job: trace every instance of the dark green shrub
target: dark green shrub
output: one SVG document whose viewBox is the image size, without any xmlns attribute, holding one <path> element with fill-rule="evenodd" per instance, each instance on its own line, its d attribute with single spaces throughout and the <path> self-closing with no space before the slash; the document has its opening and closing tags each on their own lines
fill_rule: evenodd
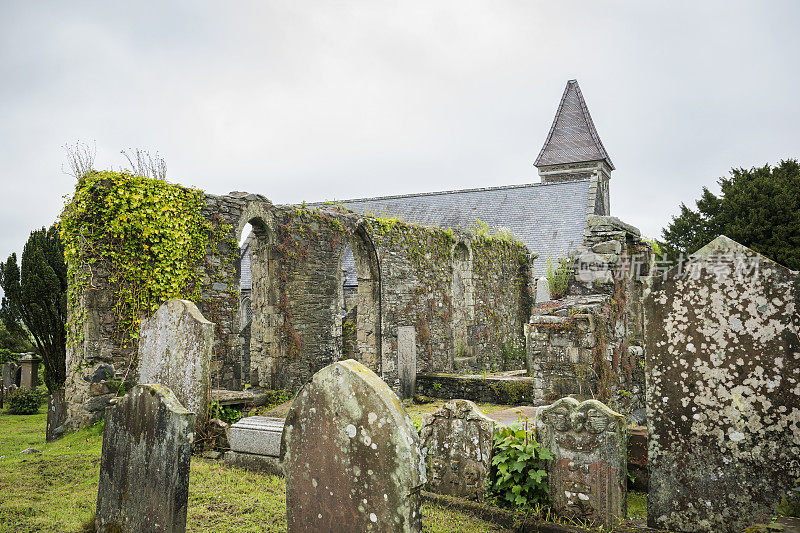
<svg viewBox="0 0 800 533">
<path fill-rule="evenodd" d="M 782 499 L 781 503 L 778 505 L 777 510 L 781 515 L 789 517 L 800 517 L 800 478 L 795 480 L 794 486 L 790 491 L 788 495 Z"/>
<path fill-rule="evenodd" d="M 217 401 L 211 401 L 210 408 L 211 418 L 216 418 L 229 424 L 233 424 L 242 418 L 242 414 L 241 411 L 230 406 L 219 405 Z"/>
<path fill-rule="evenodd" d="M 528 430 L 519 424 L 513 424 L 495 431 L 493 442 L 493 456 L 489 490 L 498 500 L 500 504 L 516 508 L 530 507 L 536 504 L 545 504 L 549 502 L 549 495 L 546 478 L 545 461 L 553 458 L 551 452 L 536 441 L 532 430 Z"/>
<path fill-rule="evenodd" d="M 0 348 L 0 364 L 8 362 L 14 362 L 18 361 L 19 354 L 13 353 L 8 349 L 4 348 Z"/>
<path fill-rule="evenodd" d="M 27 389 L 16 389 L 6 397 L 7 406 L 5 411 L 9 414 L 22 415 L 37 414 L 42 398 L 39 391 Z"/>
</svg>

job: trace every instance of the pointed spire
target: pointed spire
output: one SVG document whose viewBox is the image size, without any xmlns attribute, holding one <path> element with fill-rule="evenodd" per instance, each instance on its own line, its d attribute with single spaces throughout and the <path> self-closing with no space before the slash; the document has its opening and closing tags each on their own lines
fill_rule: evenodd
<svg viewBox="0 0 800 533">
<path fill-rule="evenodd" d="M 612 170 L 615 168 L 598 135 L 581 92 L 577 80 L 568 80 L 555 117 L 547 138 L 534 164 L 537 167 L 567 163 L 604 160 Z"/>
</svg>

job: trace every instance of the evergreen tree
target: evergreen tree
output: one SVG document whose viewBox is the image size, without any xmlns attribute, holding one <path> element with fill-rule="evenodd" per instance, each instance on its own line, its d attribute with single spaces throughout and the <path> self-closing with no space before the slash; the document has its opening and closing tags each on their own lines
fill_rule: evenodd
<svg viewBox="0 0 800 533">
<path fill-rule="evenodd" d="M 0 315 L 6 328 L 13 332 L 28 331 L 33 338 L 36 347 L 43 360 L 45 384 L 51 393 L 64 385 L 66 374 L 66 309 L 67 271 L 64 259 L 64 249 L 58 231 L 58 225 L 54 224 L 48 229 L 43 228 L 32 232 L 23 250 L 21 263 L 18 267 L 16 254 L 11 254 L 5 263 L 0 263 L 0 285 L 5 293 L 0 310 Z"/>
<path fill-rule="evenodd" d="M 759 168 L 731 170 L 730 177 L 720 178 L 721 195 L 717 196 L 704 187 L 701 198 L 696 202 L 697 209 L 693 210 L 681 203 L 680 212 L 662 232 L 665 251 L 673 259 L 680 253 L 691 254 L 718 236 L 723 234 L 781 264 L 795 270 L 800 270 L 800 166 L 797 160 L 790 159 L 773 168 L 769 165 Z"/>
</svg>

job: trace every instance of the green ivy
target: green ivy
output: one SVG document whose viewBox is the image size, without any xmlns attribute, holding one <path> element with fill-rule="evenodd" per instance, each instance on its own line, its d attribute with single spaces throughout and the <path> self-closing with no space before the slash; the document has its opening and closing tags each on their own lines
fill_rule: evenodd
<svg viewBox="0 0 800 533">
<path fill-rule="evenodd" d="M 216 418 L 229 424 L 233 424 L 242 418 L 242 413 L 241 411 L 230 406 L 221 405 L 216 401 L 212 401 L 210 404 L 209 413 L 211 413 L 211 418 Z"/>
<path fill-rule="evenodd" d="M 490 492 L 495 495 L 500 503 L 509 507 L 518 508 L 531 507 L 537 504 L 545 504 L 549 502 L 549 492 L 546 478 L 545 461 L 553 458 L 552 453 L 537 442 L 532 431 L 517 423 L 496 429 L 493 439 L 493 451 L 492 468 L 489 484 Z"/>
<path fill-rule="evenodd" d="M 126 172 L 94 171 L 79 178 L 72 200 L 62 213 L 61 230 L 70 281 L 68 295 L 71 312 L 69 330 L 71 343 L 82 341 L 82 325 L 85 319 L 82 299 L 94 276 L 108 274 L 107 285 L 114 288 L 113 308 L 116 320 L 118 341 L 123 348 L 129 346 L 138 336 L 139 323 L 142 317 L 153 312 L 165 301 L 172 298 L 182 298 L 200 302 L 200 265 L 206 253 L 206 246 L 215 234 L 214 227 L 201 214 L 204 196 L 201 191 L 167 183 L 162 180 L 133 175 Z"/>
</svg>

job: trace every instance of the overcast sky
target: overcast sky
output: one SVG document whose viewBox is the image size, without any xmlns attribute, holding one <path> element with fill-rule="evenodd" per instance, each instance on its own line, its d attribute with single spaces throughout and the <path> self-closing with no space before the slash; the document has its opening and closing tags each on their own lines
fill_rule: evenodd
<svg viewBox="0 0 800 533">
<path fill-rule="evenodd" d="M 120 167 L 125 161 L 118 151 L 130 147 L 157 151 L 167 160 L 169 180 L 220 194 L 238 190 L 262 193 L 276 204 L 539 182 L 533 162 L 547 134 L 567 79 L 577 78 L 601 138 L 617 168 L 611 180 L 611 213 L 657 237 L 681 202 L 690 203 L 732 167 L 749 167 L 800 156 L 800 2 L 675 1 L 667 2 L 470 1 L 250 2 L 42 2 L 1 0 L 0 21 L 0 260 L 21 249 L 31 229 L 53 223 L 74 183 L 61 169 L 66 160 L 62 145 L 80 140 L 97 144 L 96 168 Z"/>
</svg>

